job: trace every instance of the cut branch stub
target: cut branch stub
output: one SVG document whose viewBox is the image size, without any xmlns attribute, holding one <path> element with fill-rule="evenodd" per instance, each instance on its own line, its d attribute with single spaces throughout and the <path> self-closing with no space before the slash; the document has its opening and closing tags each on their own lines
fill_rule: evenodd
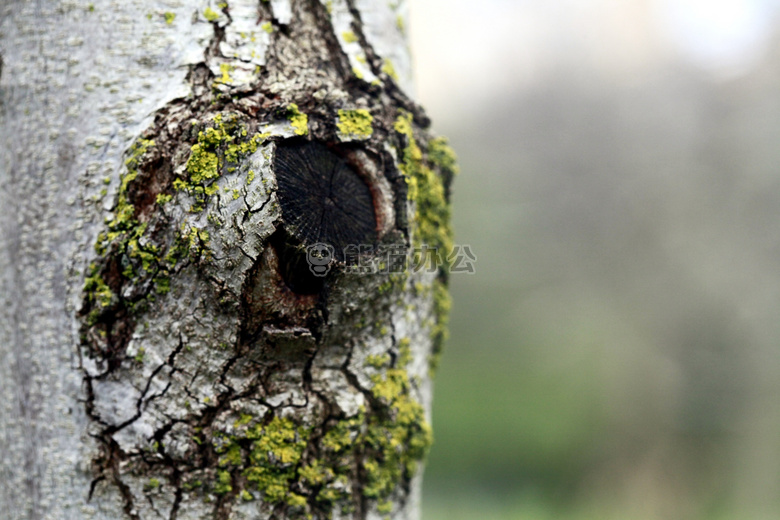
<svg viewBox="0 0 780 520">
<path fill-rule="evenodd" d="M 319 243 L 328 244 L 333 247 L 335 258 L 340 261 L 345 261 L 344 249 L 348 246 L 373 245 L 377 238 L 377 223 L 373 200 L 370 189 L 361 177 L 340 157 L 320 143 L 292 141 L 277 144 L 274 164 L 277 178 L 279 202 L 288 233 L 306 247 Z"/>
</svg>

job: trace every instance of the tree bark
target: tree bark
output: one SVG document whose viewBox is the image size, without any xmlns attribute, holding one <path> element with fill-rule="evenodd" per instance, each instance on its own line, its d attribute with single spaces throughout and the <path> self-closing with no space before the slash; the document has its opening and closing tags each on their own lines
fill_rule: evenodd
<svg viewBox="0 0 780 520">
<path fill-rule="evenodd" d="M 421 464 L 430 445 L 431 372 L 446 333 L 448 252 L 451 248 L 448 198 L 455 164 L 445 141 L 429 134 L 426 114 L 409 98 L 411 74 L 404 34 L 405 5 L 377 0 L 94 0 L 6 0 L 0 8 L 0 439 L 0 508 L 14 519 L 418 518 Z M 425 247 L 440 255 L 425 259 Z"/>
</svg>

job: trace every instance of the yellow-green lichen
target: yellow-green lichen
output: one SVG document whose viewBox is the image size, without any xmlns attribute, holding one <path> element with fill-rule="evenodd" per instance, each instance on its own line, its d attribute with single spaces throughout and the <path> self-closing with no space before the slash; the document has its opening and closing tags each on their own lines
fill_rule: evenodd
<svg viewBox="0 0 780 520">
<path fill-rule="evenodd" d="M 451 298 L 448 290 L 445 284 L 440 280 L 435 280 L 433 287 L 433 303 L 434 315 L 436 319 L 433 325 L 431 336 L 433 344 L 433 348 L 429 363 L 432 373 L 438 366 L 441 353 L 448 336 L 449 315 L 451 308 Z"/>
<path fill-rule="evenodd" d="M 217 436 L 217 451 L 220 455 L 219 464 L 223 467 L 231 467 L 239 470 L 246 480 L 263 493 L 264 500 L 273 504 L 284 503 L 296 507 L 303 507 L 306 503 L 305 497 L 292 491 L 291 487 L 298 477 L 298 466 L 309 438 L 309 431 L 305 428 L 296 425 L 289 419 L 275 417 L 266 424 L 257 424 L 243 430 L 243 434 L 227 437 L 226 443 L 224 436 Z M 241 421 L 245 426 L 249 421 Z M 215 487 L 220 485 L 222 481 L 218 481 Z"/>
<path fill-rule="evenodd" d="M 100 235 L 96 244 L 96 251 L 101 255 L 105 253 L 109 242 L 122 235 L 129 235 L 129 239 L 138 239 L 146 228 L 135 219 L 135 209 L 128 199 L 128 189 L 130 184 L 138 175 L 138 167 L 143 156 L 155 145 L 154 141 L 141 139 L 129 149 L 129 156 L 125 163 L 128 171 L 122 177 L 114 215 L 107 223 L 107 231 Z"/>
<path fill-rule="evenodd" d="M 87 301 L 93 308 L 88 317 L 88 322 L 94 323 L 102 310 L 110 305 L 114 297 L 113 291 L 108 286 L 100 274 L 97 266 L 94 262 L 90 267 L 89 273 L 85 280 L 84 291 Z"/>
<path fill-rule="evenodd" d="M 399 80 L 399 77 L 392 62 L 388 59 L 384 59 L 381 69 L 382 71 L 394 80 L 397 81 Z"/>
<path fill-rule="evenodd" d="M 405 337 L 400 339 L 398 343 L 398 351 L 399 357 L 398 362 L 400 366 L 406 366 L 410 363 L 412 359 L 411 348 L 411 342 L 409 338 Z"/>
<path fill-rule="evenodd" d="M 428 157 L 430 162 L 439 167 L 442 172 L 454 176 L 459 172 L 459 167 L 457 161 L 457 157 L 454 151 L 450 146 L 446 137 L 438 137 L 431 140 L 428 144 Z"/>
<path fill-rule="evenodd" d="M 444 264 L 442 268 L 447 269 L 446 260 L 453 248 L 453 238 L 450 222 L 450 206 L 446 198 L 443 180 L 424 160 L 423 153 L 414 136 L 412 125 L 412 115 L 402 110 L 394 125 L 395 130 L 406 137 L 406 146 L 402 148 L 401 162 L 400 167 L 405 177 L 408 189 L 408 198 L 415 204 L 415 241 L 418 246 L 424 244 L 434 249 Z"/>
<path fill-rule="evenodd" d="M 212 488 L 218 493 L 232 492 L 236 482 L 244 481 L 262 494 L 263 500 L 272 504 L 285 504 L 308 518 L 314 510 L 331 511 L 336 507 L 348 512 L 359 495 L 377 502 L 377 508 L 385 512 L 390 512 L 393 494 L 401 483 L 412 478 L 432 443 L 431 429 L 425 419 L 422 406 L 413 399 L 406 365 L 412 360 L 408 338 L 401 338 L 395 362 L 386 353 L 366 360 L 379 371 L 371 378 L 373 402 L 370 408 L 362 407 L 357 414 L 328 424 L 314 437 L 312 429 L 298 424 L 291 419 L 277 417 L 259 419 L 243 414 L 233 422 L 231 433 L 216 432 L 212 441 L 219 458 L 219 471 Z M 351 483 L 357 475 L 362 475 L 362 487 L 354 490 Z M 238 494 L 245 499 L 252 494 L 243 489 Z"/>
<path fill-rule="evenodd" d="M 401 33 L 405 35 L 406 32 L 405 21 L 402 15 L 398 14 L 396 17 L 396 26 Z"/>
<path fill-rule="evenodd" d="M 273 31 L 273 26 L 271 22 L 267 21 L 261 24 L 261 29 L 265 31 L 266 33 L 271 34 Z"/>
<path fill-rule="evenodd" d="M 358 39 L 354 32 L 350 31 L 344 31 L 343 33 L 342 31 L 342 36 L 343 40 L 347 43 L 352 43 L 357 42 Z"/>
<path fill-rule="evenodd" d="M 217 477 L 217 481 L 214 487 L 214 492 L 219 495 L 226 494 L 233 490 L 232 484 L 232 480 L 230 472 L 226 471 L 219 471 Z"/>
<path fill-rule="evenodd" d="M 172 25 L 175 20 L 176 16 L 176 14 L 172 12 L 165 12 L 163 16 L 167 25 Z"/>
<path fill-rule="evenodd" d="M 185 190 L 197 200 L 190 209 L 193 213 L 203 211 L 207 200 L 219 190 L 215 180 L 221 176 L 223 171 L 229 171 L 244 157 L 256 151 L 259 144 L 267 138 L 269 134 L 256 134 L 247 139 L 247 130 L 238 123 L 235 117 L 231 116 L 224 117 L 218 114 L 214 119 L 211 126 L 198 133 L 198 142 L 191 147 L 191 152 L 186 167 L 187 177 L 175 179 L 173 185 L 176 190 Z"/>
<path fill-rule="evenodd" d="M 425 151 L 426 158 L 414 135 L 412 114 L 401 111 L 395 123 L 395 130 L 405 137 L 406 142 L 401 151 L 401 169 L 407 182 L 409 199 L 413 202 L 415 211 L 413 236 L 417 247 L 424 245 L 433 250 L 433 258 L 423 260 L 437 262 L 443 272 L 447 272 L 454 247 L 452 231 L 450 225 L 450 208 L 445 191 L 444 183 L 458 172 L 457 158 L 444 137 L 430 140 Z M 432 370 L 436 368 L 440 354 L 447 337 L 448 319 L 451 304 L 444 277 L 434 281 L 433 290 L 433 307 L 435 321 L 432 325 L 431 336 L 433 347 L 430 364 Z"/>
<path fill-rule="evenodd" d="M 382 354 L 380 355 L 369 355 L 366 360 L 366 362 L 368 365 L 377 369 L 381 368 L 386 365 L 390 363 L 390 358 L 389 354 Z"/>
<path fill-rule="evenodd" d="M 206 7 L 203 13 L 205 19 L 210 22 L 214 22 L 218 20 L 219 16 L 219 14 L 210 7 Z"/>
<path fill-rule="evenodd" d="M 227 63 L 221 63 L 220 66 L 220 70 L 221 76 L 215 79 L 215 84 L 222 84 L 229 85 L 233 80 L 230 74 L 233 71 L 234 67 Z"/>
<path fill-rule="evenodd" d="M 426 455 L 432 443 L 432 430 L 426 420 L 422 405 L 412 398 L 408 373 L 400 361 L 397 368 L 388 369 L 385 374 L 377 374 L 371 377 L 373 385 L 372 394 L 387 407 L 387 411 L 373 415 L 368 421 L 364 442 L 368 453 L 374 455 L 368 457 L 363 463 L 367 478 L 363 493 L 366 497 L 386 500 L 401 481 L 412 477 L 416 471 L 417 465 Z"/>
<path fill-rule="evenodd" d="M 304 135 L 308 134 L 308 116 L 300 111 L 296 103 L 291 103 L 287 109 L 287 116 L 290 121 L 296 135 Z"/>
<path fill-rule="evenodd" d="M 133 261 L 127 262 L 122 272 L 123 276 L 130 277 L 137 275 L 139 270 L 150 272 L 158 251 L 155 245 L 140 241 L 148 224 L 139 222 L 135 214 L 135 208 L 129 198 L 129 187 L 138 176 L 138 169 L 142 159 L 155 145 L 153 140 L 139 139 L 130 149 L 125 163 L 127 171 L 122 175 L 115 209 L 112 217 L 106 219 L 106 230 L 99 234 L 94 250 L 101 256 L 108 254 L 110 246 L 115 243 L 115 251 L 122 251 Z M 88 325 L 94 325 L 102 313 L 117 300 L 101 274 L 104 268 L 103 263 L 92 263 L 87 274 L 84 287 L 85 299 L 88 308 L 87 321 Z"/>
<path fill-rule="evenodd" d="M 149 491 L 154 490 L 160 487 L 161 483 L 159 479 L 155 478 L 150 478 L 149 480 L 144 486 L 145 491 Z"/>
<path fill-rule="evenodd" d="M 393 505 L 391 501 L 382 501 L 377 504 L 377 511 L 380 513 L 384 514 L 388 514 L 392 512 Z"/>
<path fill-rule="evenodd" d="M 170 290 L 170 278 L 163 275 L 158 277 L 154 279 L 155 285 L 155 289 L 158 294 L 167 294 Z"/>
<path fill-rule="evenodd" d="M 373 117 L 369 111 L 365 109 L 347 110 L 340 109 L 338 112 L 338 120 L 337 127 L 340 133 L 346 136 L 356 138 L 367 138 L 371 136 L 373 132 L 372 121 L 373 123 Z"/>
<path fill-rule="evenodd" d="M 144 308 L 145 304 L 170 291 L 172 275 L 179 261 L 188 257 L 197 260 L 210 258 L 208 231 L 183 225 L 170 246 L 154 243 L 154 238 L 147 233 L 149 217 L 144 221 L 139 220 L 134 198 L 144 194 L 145 186 L 136 186 L 142 164 L 155 148 L 155 141 L 140 138 L 129 149 L 125 163 L 126 171 L 121 176 L 113 215 L 105 220 L 105 228 L 98 236 L 94 249 L 100 258 L 91 264 L 85 277 L 84 296 L 87 325 L 93 326 L 99 323 L 101 316 L 117 305 L 132 312 Z M 239 124 L 236 116 L 216 115 L 208 127 L 198 133 L 198 140 L 192 147 L 183 174 L 173 180 L 173 190 L 186 192 L 194 201 L 189 210 L 201 211 L 218 188 L 217 181 L 224 171 L 229 171 L 248 155 L 256 151 L 259 145 L 269 134 L 256 134 L 248 138 L 246 128 Z M 141 284 L 151 281 L 153 292 L 146 291 L 140 298 L 125 300 L 116 294 L 124 283 Z M 162 192 L 155 195 L 155 202 L 161 205 L 170 203 L 175 196 L 170 193 Z"/>
</svg>

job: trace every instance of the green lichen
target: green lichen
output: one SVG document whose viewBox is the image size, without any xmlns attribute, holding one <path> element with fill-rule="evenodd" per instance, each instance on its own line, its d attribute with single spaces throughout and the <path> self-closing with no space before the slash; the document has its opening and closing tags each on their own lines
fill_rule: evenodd
<svg viewBox="0 0 780 520">
<path fill-rule="evenodd" d="M 435 320 L 431 328 L 431 335 L 433 350 L 429 361 L 432 371 L 438 366 L 439 358 L 447 337 L 449 314 L 451 303 L 445 280 L 454 247 L 452 230 L 450 224 L 450 207 L 446 195 L 444 183 L 449 181 L 458 172 L 457 159 L 445 138 L 434 138 L 429 141 L 424 154 L 414 135 L 412 114 L 401 111 L 395 123 L 395 130 L 405 137 L 406 144 L 401 150 L 401 162 L 400 167 L 405 177 L 408 188 L 408 198 L 413 202 L 415 211 L 413 236 L 416 246 L 426 245 L 434 250 L 435 256 L 429 260 L 438 262 L 441 276 L 434 281 L 432 294 L 434 315 Z"/>
<path fill-rule="evenodd" d="M 417 469 L 417 465 L 426 455 L 432 443 L 432 431 L 424 416 L 424 411 L 420 403 L 416 402 L 411 395 L 411 387 L 406 367 L 412 356 L 399 350 L 399 357 L 397 367 L 388 369 L 384 374 L 376 374 L 370 377 L 373 384 L 372 394 L 384 407 L 379 407 L 366 422 L 362 440 L 364 452 L 368 455 L 362 462 L 368 481 L 363 489 L 364 496 L 382 501 L 386 501 L 400 482 L 412 477 Z"/>
<path fill-rule="evenodd" d="M 155 289 L 158 294 L 167 294 L 170 290 L 170 278 L 164 275 L 161 275 L 154 279 Z"/>
<path fill-rule="evenodd" d="M 266 33 L 271 34 L 273 31 L 273 26 L 271 22 L 267 21 L 262 24 L 261 25 L 261 29 L 265 31 Z"/>
<path fill-rule="evenodd" d="M 396 26 L 401 33 L 405 35 L 406 34 L 406 30 L 405 23 L 403 16 L 399 13 L 396 17 Z"/>
<path fill-rule="evenodd" d="M 447 137 L 438 137 L 431 140 L 428 144 L 428 157 L 430 162 L 437 166 L 444 173 L 453 176 L 459 174 L 459 167 L 457 161 L 457 157 L 454 151 L 449 145 Z"/>
<path fill-rule="evenodd" d="M 411 362 L 412 358 L 411 347 L 411 343 L 410 339 L 405 337 L 400 339 L 398 343 L 399 359 L 398 363 L 402 366 L 407 366 Z"/>
<path fill-rule="evenodd" d="M 167 25 L 172 25 L 175 20 L 176 16 L 176 14 L 172 12 L 165 12 L 163 16 Z"/>
<path fill-rule="evenodd" d="M 206 8 L 203 12 L 204 17 L 207 21 L 212 22 L 216 22 L 219 18 L 219 14 L 210 7 L 206 7 Z"/>
<path fill-rule="evenodd" d="M 377 504 L 377 511 L 380 513 L 384 514 L 388 514 L 392 512 L 393 504 L 391 501 L 382 501 Z"/>
<path fill-rule="evenodd" d="M 215 492 L 232 492 L 236 482 L 245 481 L 250 488 L 261 493 L 263 500 L 269 503 L 286 505 L 302 517 L 310 517 L 315 510 L 329 512 L 336 508 L 349 511 L 359 496 L 376 501 L 378 510 L 389 512 L 392 505 L 391 498 L 400 484 L 411 479 L 432 443 L 431 429 L 425 419 L 423 407 L 414 400 L 406 367 L 412 359 L 409 338 L 399 340 L 395 363 L 389 354 L 369 356 L 366 364 L 378 371 L 371 379 L 373 401 L 369 407 L 362 407 L 357 414 L 316 428 L 301 425 L 286 417 L 256 418 L 243 414 L 233 422 L 231 432 L 216 432 L 212 442 L 219 457 L 220 470 L 213 485 Z M 351 484 L 358 474 L 364 483 L 360 489 L 352 489 Z M 240 497 L 252 496 L 245 487 L 239 493 Z"/>
<path fill-rule="evenodd" d="M 287 109 L 287 116 L 290 121 L 296 135 L 304 135 L 308 134 L 308 116 L 300 111 L 296 103 L 291 103 Z"/>
<path fill-rule="evenodd" d="M 294 424 L 290 419 L 275 417 L 266 424 L 257 424 L 244 430 L 243 435 L 233 436 L 217 436 L 217 451 L 220 456 L 219 462 L 220 466 L 240 470 L 246 481 L 255 486 L 263 495 L 264 500 L 273 504 L 285 503 L 295 507 L 304 507 L 307 499 L 299 494 L 291 491 L 291 487 L 298 477 L 298 466 L 309 439 L 309 430 Z M 247 425 L 250 419 L 246 421 L 241 420 L 239 426 Z M 219 479 L 214 489 L 223 483 Z M 230 474 L 226 469 L 224 473 Z"/>
<path fill-rule="evenodd" d="M 144 486 L 145 491 L 149 491 L 154 490 L 160 487 L 161 483 L 159 479 L 155 478 L 150 478 L 149 480 Z"/>
<path fill-rule="evenodd" d="M 383 354 L 381 355 L 369 355 L 366 360 L 366 362 L 368 365 L 377 369 L 381 368 L 389 363 L 391 358 L 390 358 L 389 354 Z"/>
<path fill-rule="evenodd" d="M 106 220 L 106 230 L 99 234 L 94 248 L 100 257 L 107 255 L 111 246 L 114 250 L 123 252 L 129 259 L 122 272 L 123 276 L 133 276 L 142 270 L 150 271 L 154 257 L 158 252 L 156 246 L 140 241 L 148 224 L 139 222 L 135 214 L 135 208 L 129 198 L 129 187 L 138 175 L 138 168 L 142 159 L 155 145 L 153 140 L 139 139 L 130 149 L 125 164 L 128 170 L 122 176 L 113 217 Z M 94 326 L 101 314 L 118 301 L 103 277 L 104 266 L 102 262 L 96 262 L 91 264 L 86 277 L 84 286 L 85 302 L 90 310 L 87 315 L 87 323 Z"/>
<path fill-rule="evenodd" d="M 155 141 L 140 138 L 129 149 L 125 163 L 126 171 L 121 175 L 116 204 L 112 216 L 106 219 L 105 229 L 98 235 L 95 250 L 99 258 L 89 266 L 85 279 L 84 296 L 87 326 L 93 326 L 101 322 L 101 317 L 117 306 L 124 307 L 131 312 L 144 308 L 144 303 L 170 291 L 172 278 L 179 262 L 186 258 L 197 261 L 210 258 L 208 231 L 182 224 L 170 246 L 155 243 L 155 239 L 147 231 L 150 223 L 148 215 L 144 221 L 140 220 L 134 200 L 142 186 L 136 186 L 143 160 L 154 151 Z M 172 190 L 185 192 L 195 201 L 189 209 L 194 212 L 202 211 L 218 188 L 217 181 L 223 172 L 235 167 L 248 155 L 255 152 L 260 143 L 270 134 L 256 134 L 250 137 L 235 116 L 216 116 L 198 135 L 198 140 L 192 147 L 183 175 L 176 176 L 172 184 Z M 130 301 L 119 297 L 119 288 L 126 284 L 139 286 L 150 281 L 154 291 L 144 291 Z M 174 195 L 165 191 L 154 196 L 156 203 L 161 205 L 172 202 Z"/>
<path fill-rule="evenodd" d="M 450 206 L 446 198 L 443 180 L 424 159 L 423 153 L 414 136 L 412 125 L 412 115 L 402 110 L 394 125 L 396 131 L 406 137 L 407 144 L 401 151 L 401 162 L 400 167 L 405 177 L 408 189 L 408 198 L 415 204 L 415 243 L 418 247 L 423 244 L 434 249 L 443 263 L 442 268 L 447 269 L 446 260 L 453 247 L 453 237 L 450 221 Z"/>
<path fill-rule="evenodd" d="M 399 80 L 399 77 L 392 62 L 388 59 L 384 59 L 381 69 L 382 71 L 394 80 L 397 81 Z"/>
<path fill-rule="evenodd" d="M 202 211 L 210 197 L 219 190 L 216 181 L 224 172 L 236 167 L 240 160 L 256 151 L 258 146 L 270 135 L 259 133 L 247 138 L 247 130 L 240 125 L 234 116 L 223 116 L 218 114 L 213 120 L 210 126 L 198 133 L 197 143 L 192 146 L 186 166 L 187 176 L 175 179 L 173 185 L 175 189 L 189 193 L 195 199 L 195 203 L 191 206 L 190 211 L 196 213 Z"/>
<path fill-rule="evenodd" d="M 229 493 L 233 490 L 232 484 L 232 480 L 231 475 L 229 471 L 219 471 L 217 475 L 217 481 L 214 487 L 214 492 L 218 495 L 223 495 Z"/>
<path fill-rule="evenodd" d="M 441 353 L 448 337 L 449 314 L 451 309 L 451 298 L 448 290 L 446 286 L 442 281 L 438 279 L 434 281 L 433 290 L 433 305 L 434 315 L 436 319 L 432 329 L 431 338 L 432 336 L 433 347 L 429 362 L 432 373 L 437 369 L 439 364 Z"/>
<path fill-rule="evenodd" d="M 105 308 L 109 307 L 114 299 L 114 293 L 106 283 L 102 277 L 98 268 L 97 264 L 93 263 L 90 266 L 88 275 L 85 281 L 84 290 L 86 301 L 92 308 L 87 318 L 89 324 L 94 324 L 99 316 Z"/>
<path fill-rule="evenodd" d="M 347 43 L 353 43 L 358 41 L 358 39 L 354 32 L 350 31 L 344 31 L 343 33 L 342 31 L 342 36 L 343 40 Z"/>
<path fill-rule="evenodd" d="M 362 80 L 364 79 L 364 75 L 363 74 L 358 68 L 354 67 L 353 66 L 352 71 L 355 77 Z"/>
<path fill-rule="evenodd" d="M 224 84 L 229 85 L 233 80 L 230 74 L 233 71 L 234 67 L 227 63 L 221 63 L 220 66 L 220 70 L 221 76 L 215 79 L 215 84 Z"/>
<path fill-rule="evenodd" d="M 141 139 L 130 148 L 128 160 L 124 161 L 128 171 L 122 177 L 113 218 L 107 224 L 107 231 L 100 235 L 96 244 L 96 250 L 98 254 L 104 254 L 109 243 L 121 235 L 126 235 L 128 240 L 137 240 L 142 235 L 145 228 L 135 217 L 135 207 L 129 202 L 128 195 L 129 184 L 138 176 L 138 167 L 143 156 L 155 145 L 154 141 Z"/>
<path fill-rule="evenodd" d="M 374 118 L 369 111 L 365 109 L 347 110 L 340 109 L 338 112 L 338 118 L 337 127 L 340 133 L 353 138 L 367 138 L 371 136 L 373 132 L 372 122 Z"/>
</svg>

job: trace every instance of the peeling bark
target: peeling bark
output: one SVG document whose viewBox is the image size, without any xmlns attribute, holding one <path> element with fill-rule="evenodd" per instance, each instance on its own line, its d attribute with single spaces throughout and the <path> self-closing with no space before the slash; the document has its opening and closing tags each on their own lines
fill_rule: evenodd
<svg viewBox="0 0 780 520">
<path fill-rule="evenodd" d="M 0 405 L 0 504 L 19 518 L 151 519 L 332 518 L 417 518 L 422 461 L 430 444 L 430 373 L 446 333 L 446 253 L 450 244 L 448 189 L 455 167 L 445 141 L 428 133 L 429 120 L 409 96 L 411 74 L 403 34 L 404 5 L 371 0 L 230 0 L 223 2 L 173 0 L 17 1 L 0 7 L 0 274 L 0 390 L 6 398 Z M 419 248 L 436 248 L 441 258 L 420 263 Z M 371 249 L 343 251 L 354 243 Z"/>
</svg>

